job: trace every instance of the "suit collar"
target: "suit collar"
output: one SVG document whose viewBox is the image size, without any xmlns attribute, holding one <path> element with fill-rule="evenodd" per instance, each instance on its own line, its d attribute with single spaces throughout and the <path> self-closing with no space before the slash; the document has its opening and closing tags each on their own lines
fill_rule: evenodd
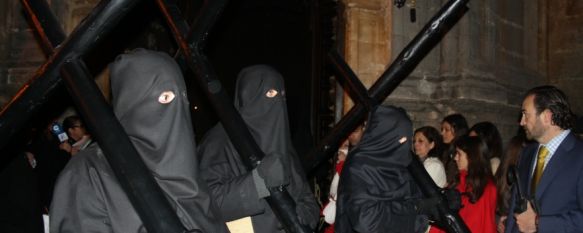
<svg viewBox="0 0 583 233">
<path fill-rule="evenodd" d="M 536 154 L 539 144 L 537 143 L 531 143 L 525 147 L 520 159 L 521 163 L 519 164 L 520 170 L 520 174 L 521 184 L 523 184 L 522 188 L 524 195 L 528 195 L 531 193 L 530 188 L 530 182 L 532 174 L 532 170 L 533 164 L 536 160 Z"/>
<path fill-rule="evenodd" d="M 572 161 L 571 157 L 577 155 L 570 152 L 574 147 L 576 140 L 575 136 L 571 132 L 567 136 L 559 146 L 555 152 L 553 156 L 544 169 L 543 174 L 537 188 L 536 195 L 537 200 L 541 196 L 557 174 L 566 166 Z"/>
</svg>

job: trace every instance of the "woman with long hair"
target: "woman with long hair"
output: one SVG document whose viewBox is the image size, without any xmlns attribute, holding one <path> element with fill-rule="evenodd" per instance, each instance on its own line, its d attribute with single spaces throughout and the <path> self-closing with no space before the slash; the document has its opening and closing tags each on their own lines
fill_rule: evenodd
<svg viewBox="0 0 583 233">
<path fill-rule="evenodd" d="M 443 138 L 443 142 L 448 145 L 452 143 L 455 139 L 468 133 L 469 128 L 467 122 L 465 118 L 462 114 L 456 113 L 457 114 L 452 114 L 445 117 L 441 123 L 441 134 Z"/>
<path fill-rule="evenodd" d="M 453 160 L 455 153 L 455 148 L 452 144 L 456 139 L 467 134 L 469 129 L 467 122 L 465 118 L 462 114 L 457 113 L 455 114 L 451 114 L 447 116 L 442 120 L 441 125 L 441 133 L 444 145 L 444 150 L 440 158 L 444 165 L 446 170 L 447 182 L 451 184 L 458 175 L 458 170 Z"/>
<path fill-rule="evenodd" d="M 496 174 L 501 162 L 502 157 L 503 153 L 503 147 L 502 138 L 496 126 L 491 122 L 485 121 L 474 124 L 470 129 L 469 134 L 471 136 L 477 136 L 481 138 L 485 142 L 488 147 L 488 156 L 492 171 L 493 174 Z"/>
<path fill-rule="evenodd" d="M 462 195 L 462 207 L 459 211 L 460 216 L 472 233 L 495 233 L 496 229 L 495 216 L 497 193 L 493 175 L 492 175 L 487 156 L 487 145 L 478 137 L 462 136 L 454 141 L 456 153 L 454 157 L 459 173 L 454 182 L 451 186 L 456 188 Z"/>
</svg>

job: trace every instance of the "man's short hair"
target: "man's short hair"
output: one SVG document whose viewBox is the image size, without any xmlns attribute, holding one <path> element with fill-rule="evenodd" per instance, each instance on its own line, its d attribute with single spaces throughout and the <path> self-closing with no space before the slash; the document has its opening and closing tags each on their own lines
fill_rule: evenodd
<svg viewBox="0 0 583 233">
<path fill-rule="evenodd" d="M 552 112 L 552 123 L 553 123 L 563 129 L 570 129 L 573 127 L 575 118 L 572 112 L 566 96 L 561 90 L 553 86 L 547 85 L 533 88 L 528 91 L 525 97 L 533 95 L 534 97 L 534 104 L 538 115 L 542 112 L 547 109 Z"/>
<path fill-rule="evenodd" d="M 68 130 L 74 127 L 80 126 L 83 127 L 83 125 L 80 117 L 75 115 L 67 117 L 63 120 L 63 130 L 66 132 L 68 132 Z"/>
</svg>

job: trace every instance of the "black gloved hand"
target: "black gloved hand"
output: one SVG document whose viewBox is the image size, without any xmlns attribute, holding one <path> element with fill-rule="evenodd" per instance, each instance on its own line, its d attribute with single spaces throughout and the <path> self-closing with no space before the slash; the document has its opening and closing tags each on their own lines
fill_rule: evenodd
<svg viewBox="0 0 583 233">
<path fill-rule="evenodd" d="M 462 207 L 461 200 L 461 195 L 459 191 L 457 189 L 453 188 L 448 188 L 444 189 L 444 194 L 448 202 L 449 206 L 448 206 L 450 210 L 457 213 Z"/>
<path fill-rule="evenodd" d="M 317 227 L 318 221 L 318 215 L 316 214 L 311 214 L 310 212 L 310 208 L 309 208 L 305 206 L 300 203 L 296 202 L 296 213 L 300 224 L 308 227 L 313 230 Z"/>
<path fill-rule="evenodd" d="M 269 188 L 275 187 L 284 186 L 289 184 L 290 174 L 289 170 L 290 164 L 288 159 L 286 159 L 286 155 L 276 154 L 268 154 L 262 159 L 260 164 L 256 168 L 258 174 L 264 181 L 265 185 Z"/>
</svg>

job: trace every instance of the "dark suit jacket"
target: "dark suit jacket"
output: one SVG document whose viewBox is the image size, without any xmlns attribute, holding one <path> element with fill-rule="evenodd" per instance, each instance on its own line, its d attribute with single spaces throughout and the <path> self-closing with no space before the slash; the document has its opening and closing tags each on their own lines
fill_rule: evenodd
<svg viewBox="0 0 583 233">
<path fill-rule="evenodd" d="M 576 138 L 573 133 L 569 133 L 557 149 L 546 166 L 536 192 L 535 197 L 540 209 L 538 214 L 539 218 L 538 233 L 549 232 L 583 232 L 583 142 Z M 519 174 L 521 179 L 520 183 L 522 190 L 525 190 L 525 194 L 530 194 L 530 182 L 532 169 L 536 160 L 536 155 L 539 144 L 535 143 L 526 147 L 521 156 L 518 164 Z M 512 217 L 515 204 L 516 192 L 514 192 L 508 216 L 509 216 L 506 228 L 507 233 L 519 232 L 514 218 Z"/>
</svg>

